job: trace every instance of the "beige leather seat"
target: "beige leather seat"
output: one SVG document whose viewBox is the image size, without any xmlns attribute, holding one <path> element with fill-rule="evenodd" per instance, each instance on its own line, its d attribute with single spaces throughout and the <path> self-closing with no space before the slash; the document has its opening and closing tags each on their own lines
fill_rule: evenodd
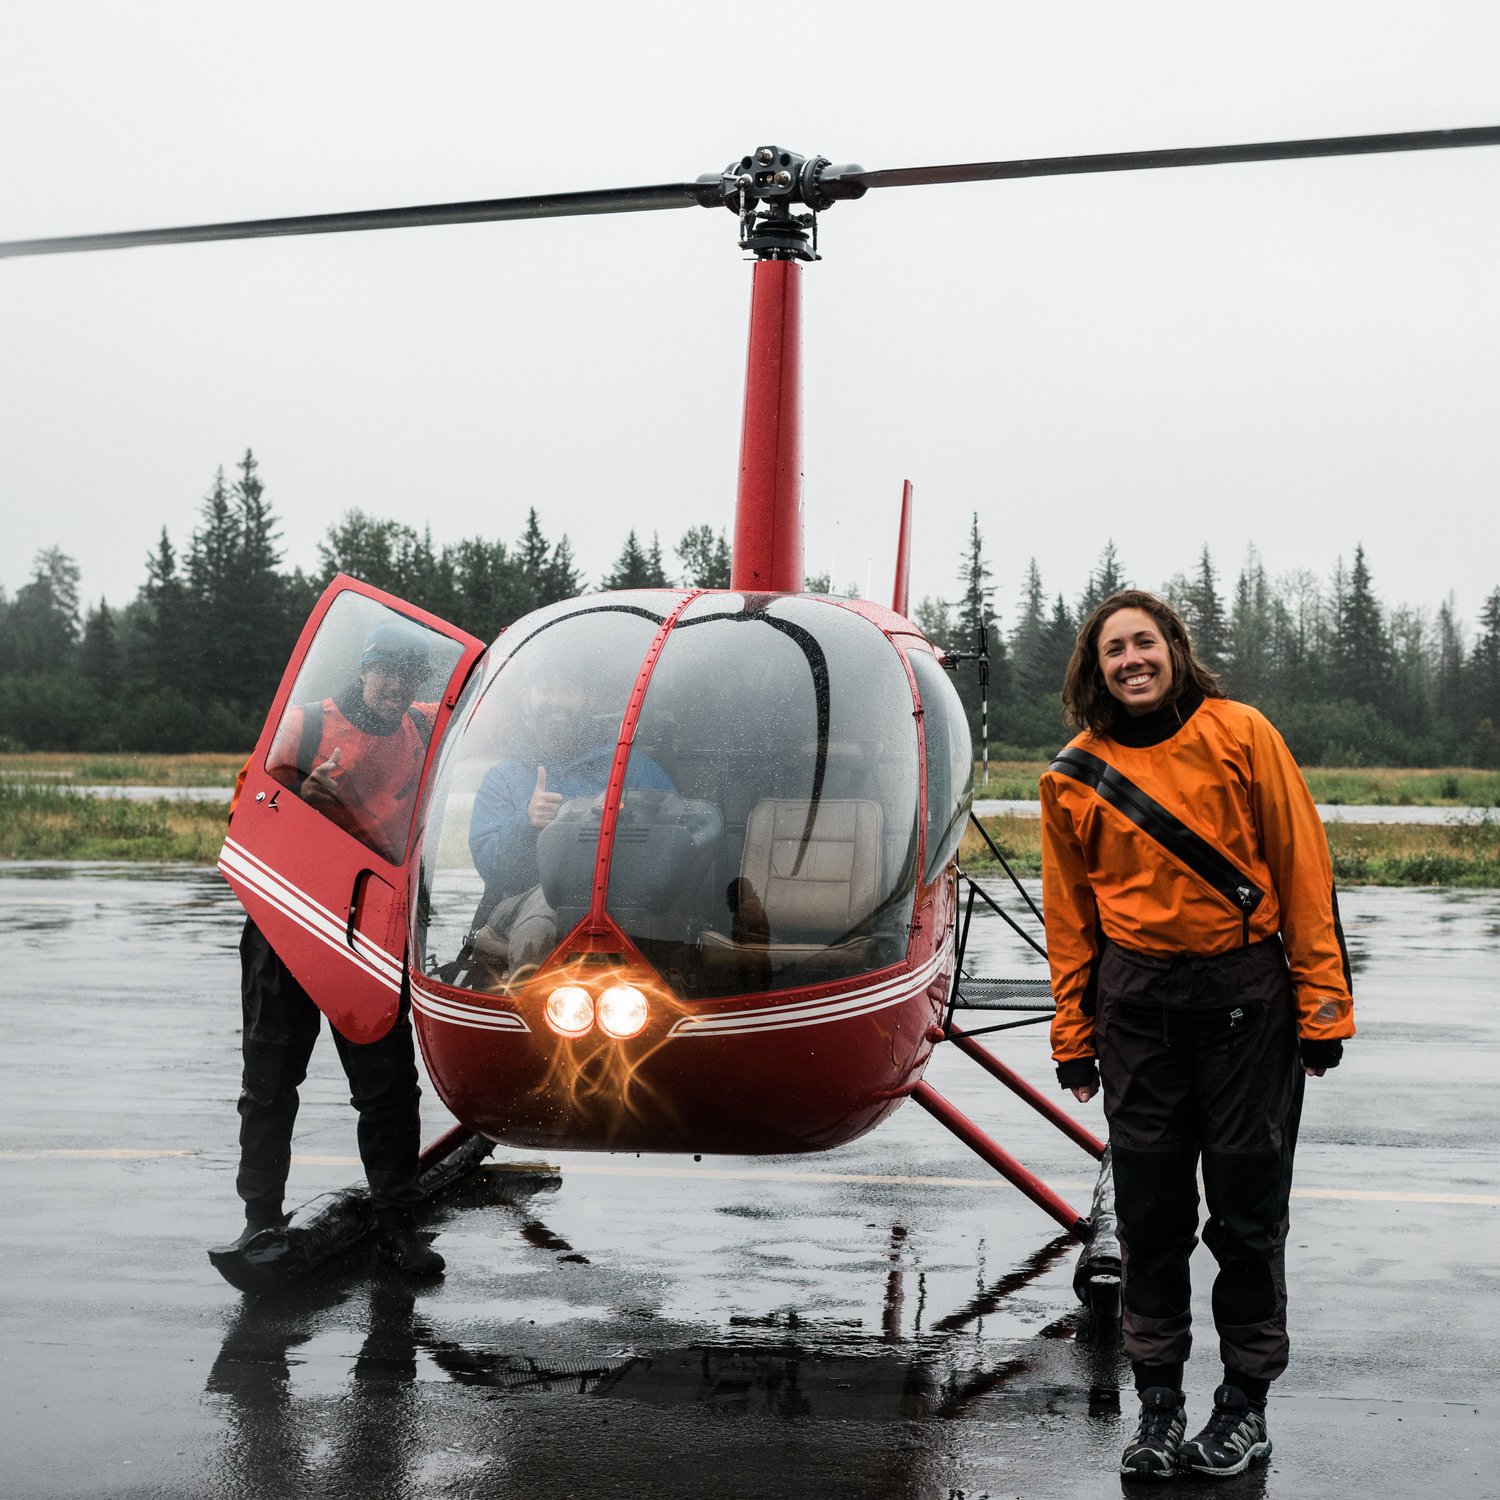
<svg viewBox="0 0 1500 1500">
<path fill-rule="evenodd" d="M 738 886 L 740 905 L 730 937 L 708 930 L 702 937 L 703 960 L 712 967 L 737 967 L 745 970 L 748 984 L 796 963 L 811 983 L 819 976 L 858 972 L 872 963 L 877 947 L 870 937 L 849 935 L 873 913 L 881 887 L 884 817 L 879 803 L 864 799 L 822 799 L 815 805 L 804 799 L 765 799 L 756 804 L 748 818 Z M 817 808 L 809 826 L 809 809 Z"/>
</svg>

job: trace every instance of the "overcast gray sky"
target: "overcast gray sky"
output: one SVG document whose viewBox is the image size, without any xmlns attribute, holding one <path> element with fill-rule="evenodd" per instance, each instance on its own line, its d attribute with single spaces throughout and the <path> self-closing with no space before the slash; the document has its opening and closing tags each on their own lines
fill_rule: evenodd
<svg viewBox="0 0 1500 1500">
<path fill-rule="evenodd" d="M 919 507 L 913 595 L 951 593 L 969 513 L 978 510 L 1007 623 L 1029 557 L 1071 599 L 1109 536 L 1137 582 L 1155 586 L 1210 545 L 1228 586 L 1251 542 L 1272 571 L 1328 569 L 1362 540 L 1383 597 L 1434 607 L 1450 589 L 1470 621 L 1499 580 L 1500 147 L 1464 151 L 882 191 L 823 216 L 823 262 L 804 271 L 807 563 L 887 599 L 901 479 L 915 481 Z M 0 27 L 0 239 L 691 179 L 767 142 L 871 168 L 1500 123 L 1500 10 L 1490 0 L 1279 4 L 813 4 L 785 7 L 636 3 L 113 3 L 8 0 Z M 352 505 L 432 528 L 435 540 L 519 533 L 529 504 L 597 579 L 632 525 L 671 546 L 692 523 L 731 524 L 749 284 L 729 213 L 694 211 L 137 250 L 0 263 L 0 584 L 13 594 L 39 548 L 58 545 L 80 561 L 86 595 L 126 603 L 161 524 L 184 546 L 215 469 L 253 446 L 284 527 L 289 561 L 311 565 L 326 525 Z"/>
</svg>

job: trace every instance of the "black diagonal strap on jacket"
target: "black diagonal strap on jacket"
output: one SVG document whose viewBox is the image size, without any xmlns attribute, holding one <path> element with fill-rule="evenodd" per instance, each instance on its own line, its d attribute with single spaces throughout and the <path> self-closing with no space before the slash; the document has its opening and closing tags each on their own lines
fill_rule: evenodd
<svg viewBox="0 0 1500 1500">
<path fill-rule="evenodd" d="M 1165 849 L 1174 858 L 1206 882 L 1242 915 L 1242 943 L 1249 944 L 1250 918 L 1266 894 L 1220 850 L 1201 837 L 1107 762 L 1073 746 L 1062 751 L 1051 764 L 1050 769 L 1087 785 Z"/>
</svg>

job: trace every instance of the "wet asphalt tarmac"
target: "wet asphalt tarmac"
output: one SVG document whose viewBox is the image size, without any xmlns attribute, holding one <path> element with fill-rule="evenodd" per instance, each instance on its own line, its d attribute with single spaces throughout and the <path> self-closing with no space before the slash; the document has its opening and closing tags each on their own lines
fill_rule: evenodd
<svg viewBox="0 0 1500 1500">
<path fill-rule="evenodd" d="M 468 1184 L 430 1216 L 450 1272 L 436 1286 L 405 1285 L 360 1253 L 283 1299 L 248 1301 L 220 1280 L 203 1253 L 239 1228 L 233 1185 L 238 1022 L 235 902 L 206 870 L 0 865 L 0 1192 L 0 1496 L 9 1497 L 596 1496 L 1072 1497 L 1120 1494 L 1115 1465 L 1133 1415 L 1127 1370 L 1108 1331 L 1093 1328 L 1071 1294 L 1073 1251 L 1051 1223 L 912 1106 L 871 1136 L 828 1156 L 776 1159 L 561 1156 L 561 1179 L 531 1194 L 500 1170 Z M 1268 1467 L 1226 1482 L 1175 1480 L 1172 1493 L 1237 1496 L 1500 1495 L 1499 1174 L 1494 1148 L 1500 1116 L 1500 893 L 1351 891 L 1342 903 L 1357 962 L 1361 1034 L 1340 1071 L 1308 1088 L 1289 1259 L 1295 1355 L 1270 1407 L 1275 1452 Z M 939 1051 L 927 1077 L 1083 1209 L 1092 1177 L 1089 1159 L 953 1051 Z M 332 1047 L 319 1045 L 298 1128 L 293 1201 L 357 1178 L 352 1118 Z M 1044 1035 L 1035 1027 L 1000 1038 L 996 1050 L 1038 1083 L 1051 1086 Z M 1191 1426 L 1204 1416 L 1218 1374 L 1210 1330 L 1188 1372 Z M 996 921 L 977 928 L 993 974 L 1037 972 Z M 1200 1330 L 1208 1330 L 1206 1251 L 1194 1260 Z M 428 1093 L 425 1135 L 447 1119 Z"/>
</svg>

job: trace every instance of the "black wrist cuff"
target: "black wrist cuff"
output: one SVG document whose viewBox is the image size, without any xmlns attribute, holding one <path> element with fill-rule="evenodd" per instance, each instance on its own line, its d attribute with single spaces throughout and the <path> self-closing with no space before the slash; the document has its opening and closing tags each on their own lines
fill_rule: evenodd
<svg viewBox="0 0 1500 1500">
<path fill-rule="evenodd" d="M 1305 1066 L 1327 1069 L 1337 1067 L 1341 1060 L 1343 1048 L 1342 1039 L 1319 1039 L 1299 1038 L 1300 1059 Z"/>
<path fill-rule="evenodd" d="M 1098 1084 L 1098 1075 L 1096 1061 L 1092 1058 L 1082 1058 L 1069 1060 L 1056 1064 L 1056 1070 L 1059 1086 L 1066 1091 L 1076 1087 Z"/>
</svg>

